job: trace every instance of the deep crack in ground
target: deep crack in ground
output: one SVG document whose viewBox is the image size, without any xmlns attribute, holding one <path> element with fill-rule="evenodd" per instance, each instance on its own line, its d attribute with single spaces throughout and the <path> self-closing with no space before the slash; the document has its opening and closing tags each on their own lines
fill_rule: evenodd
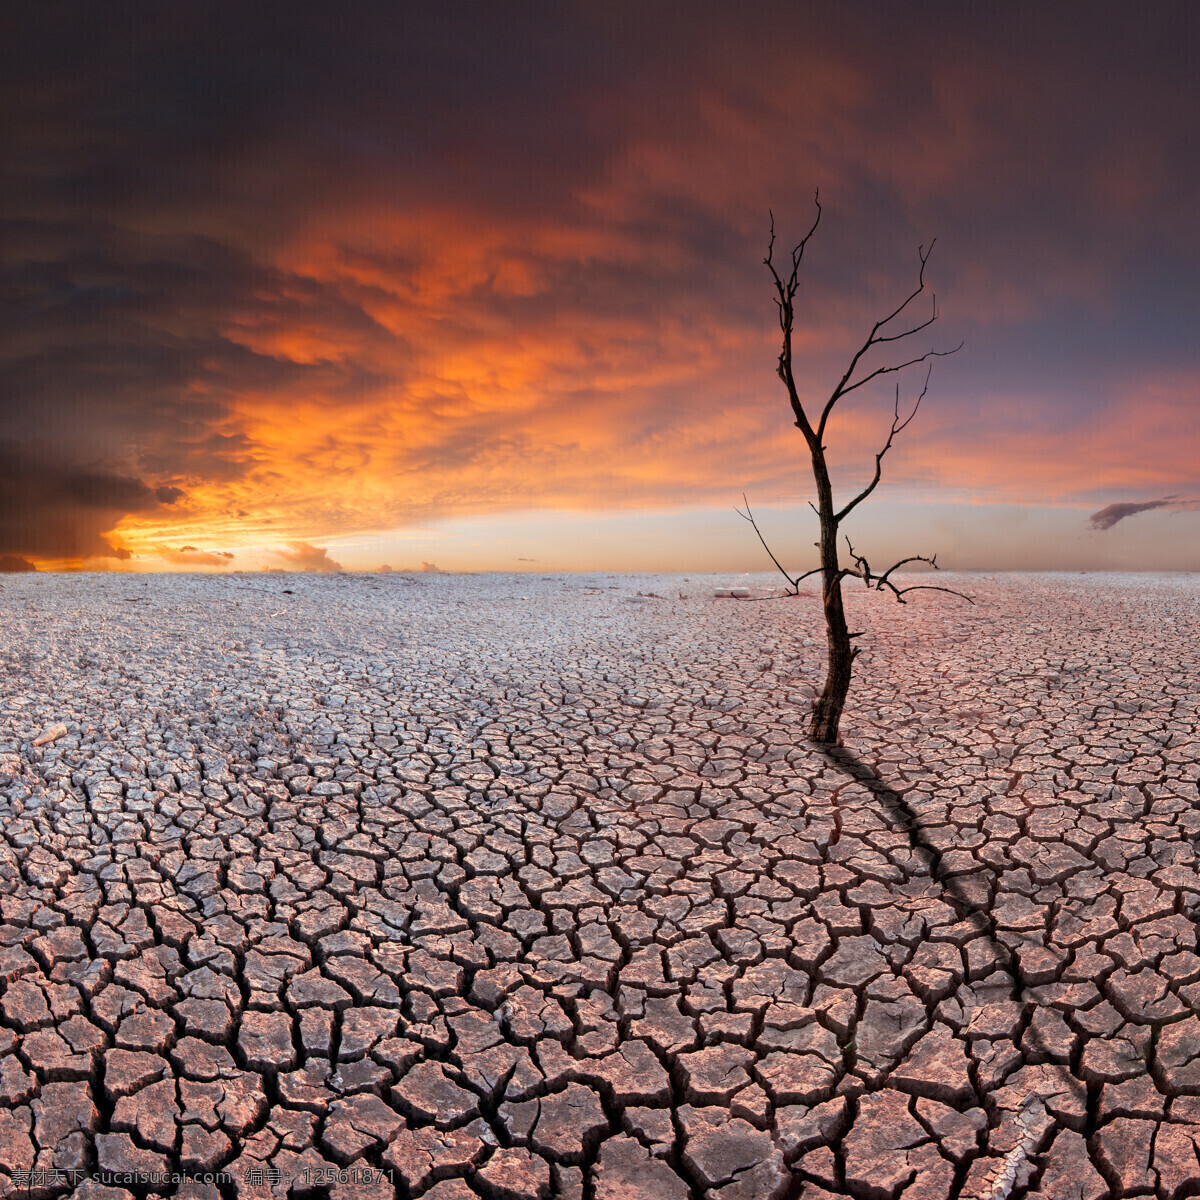
<svg viewBox="0 0 1200 1200">
<path fill-rule="evenodd" d="M 1200 1193 L 1200 998 L 1196 669 L 1200 630 L 1195 576 L 971 577 L 974 609 L 933 592 L 903 609 L 858 592 L 847 603 L 865 638 L 840 752 L 802 741 L 807 704 L 821 671 L 820 616 L 812 599 L 750 605 L 713 597 L 713 581 L 660 576 L 234 577 L 43 576 L 5 580 L 0 668 L 0 1184 L 19 1195 L 344 1196 L 752 1200 L 849 1195 L 862 1200 L 1153 1195 L 1165 1200 Z M 68 733 L 39 748 L 32 740 L 59 721 Z"/>
</svg>

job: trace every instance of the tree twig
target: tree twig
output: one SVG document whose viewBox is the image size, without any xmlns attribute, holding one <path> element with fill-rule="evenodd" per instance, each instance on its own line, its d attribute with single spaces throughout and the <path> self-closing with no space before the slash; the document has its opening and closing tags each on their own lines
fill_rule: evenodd
<svg viewBox="0 0 1200 1200">
<path fill-rule="evenodd" d="M 812 570 L 793 579 L 780 563 L 769 546 L 757 524 L 750 507 L 745 493 L 743 493 L 745 512 L 735 506 L 734 510 L 738 515 L 751 524 L 761 543 L 776 567 L 788 582 L 792 590 L 789 595 L 798 595 L 798 585 L 800 581 L 818 572 L 820 568 Z"/>
<path fill-rule="evenodd" d="M 876 453 L 873 478 L 866 488 L 846 504 L 836 515 L 836 519 L 839 523 L 875 490 L 881 479 L 881 467 L 883 458 L 892 447 L 895 436 L 906 428 L 915 416 L 923 399 L 927 393 L 932 371 L 932 363 L 928 368 L 923 386 L 908 416 L 901 422 L 899 410 L 899 385 L 896 386 L 894 408 L 894 415 L 887 439 L 881 450 Z"/>
<path fill-rule="evenodd" d="M 776 306 L 778 311 L 780 328 L 783 335 L 781 348 L 778 358 L 777 373 L 787 389 L 790 404 L 794 413 L 796 426 L 800 428 L 811 448 L 816 437 L 800 400 L 792 369 L 792 333 L 794 321 L 794 300 L 798 287 L 798 271 L 808 242 L 815 232 L 821 218 L 822 210 L 818 189 L 814 194 L 816 214 L 810 229 L 793 249 L 791 270 L 785 282 L 772 262 L 775 236 L 773 211 L 770 215 L 771 228 L 768 249 L 764 262 L 770 271 L 776 288 Z"/>
<path fill-rule="evenodd" d="M 822 411 L 816 430 L 817 440 L 822 440 L 830 416 L 837 403 L 846 395 L 885 374 L 897 372 L 933 357 L 949 356 L 962 348 L 962 344 L 952 350 L 944 351 L 932 350 L 897 365 L 879 367 L 856 382 L 850 382 L 864 355 L 875 346 L 901 341 L 932 325 L 938 318 L 936 295 L 932 297 L 931 316 L 898 334 L 881 334 L 881 330 L 900 315 L 925 289 L 924 272 L 937 239 L 933 239 L 927 251 L 924 246 L 919 248 L 920 264 L 917 287 L 888 315 L 875 322 L 866 339 L 852 357 L 850 364 L 831 394 Z"/>
<path fill-rule="evenodd" d="M 858 566 L 857 570 L 843 568 L 843 573 L 863 579 L 866 586 L 874 590 L 883 591 L 885 587 L 891 591 L 899 603 L 906 603 L 903 597 L 910 592 L 918 590 L 936 590 L 957 596 L 974 605 L 974 599 L 967 594 L 954 589 L 938 585 L 911 585 L 900 589 L 890 580 L 890 576 L 902 566 L 915 562 L 924 562 L 936 570 L 940 569 L 936 561 L 936 556 L 930 557 L 915 555 L 899 560 L 878 576 L 872 572 L 865 556 L 855 551 L 847 534 L 846 543 L 851 557 Z"/>
</svg>

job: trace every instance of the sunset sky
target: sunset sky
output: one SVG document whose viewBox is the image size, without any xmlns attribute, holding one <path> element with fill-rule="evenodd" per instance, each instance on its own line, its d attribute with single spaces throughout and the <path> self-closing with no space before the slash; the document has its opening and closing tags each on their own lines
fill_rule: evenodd
<svg viewBox="0 0 1200 1200">
<path fill-rule="evenodd" d="M 936 364 L 926 401 L 886 462 L 885 483 L 847 528 L 874 555 L 938 552 L 943 566 L 982 569 L 1200 569 L 1200 7 L 1193 4 L 725 0 L 457 3 L 40 0 L 6 5 L 0 18 L 0 88 L 8 136 L 1 170 L 0 559 L 49 569 L 407 569 L 428 561 L 449 570 L 761 570 L 770 565 L 733 507 L 746 492 L 766 531 L 798 568 L 813 564 L 810 466 L 774 369 L 779 336 L 764 255 L 771 209 L 784 243 L 805 233 L 818 187 L 825 215 L 805 257 L 798 307 L 797 373 L 806 400 L 822 401 L 872 324 L 914 286 L 919 246 L 938 239 L 927 273 L 942 315 L 914 349 L 965 347 Z M 828 437 L 839 495 L 865 480 L 892 413 L 887 383 L 847 401 Z"/>
</svg>

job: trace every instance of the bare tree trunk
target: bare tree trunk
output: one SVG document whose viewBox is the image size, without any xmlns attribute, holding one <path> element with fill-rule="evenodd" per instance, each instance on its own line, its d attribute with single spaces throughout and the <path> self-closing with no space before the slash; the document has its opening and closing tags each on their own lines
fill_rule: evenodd
<svg viewBox="0 0 1200 1200">
<path fill-rule="evenodd" d="M 833 504 L 831 484 L 822 448 L 818 446 L 812 449 L 813 472 L 817 491 L 821 533 L 819 545 L 822 583 L 822 597 L 827 639 L 827 659 L 826 676 L 822 692 L 815 702 L 808 737 L 815 742 L 834 745 L 839 743 L 839 726 L 850 683 L 855 652 L 852 646 L 845 616 L 841 586 L 843 575 L 839 562 L 837 542 L 839 526 Z"/>
</svg>

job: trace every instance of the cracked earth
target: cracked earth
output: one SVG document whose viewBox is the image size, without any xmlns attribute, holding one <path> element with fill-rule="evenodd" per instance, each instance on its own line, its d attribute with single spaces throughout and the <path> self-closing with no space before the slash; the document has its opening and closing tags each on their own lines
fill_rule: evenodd
<svg viewBox="0 0 1200 1200">
<path fill-rule="evenodd" d="M 904 607 L 850 590 L 847 608 L 864 641 L 839 751 L 823 753 L 801 739 L 823 652 L 815 598 L 751 604 L 713 597 L 714 580 L 640 576 L 126 577 L 7 577 L 0 609 L 0 1191 L 25 1196 L 319 1196 L 606 1200 L 943 1199 L 1177 1197 L 1200 1194 L 1200 996 L 1196 673 L 1200 628 L 1195 576 L 1006 576 L 961 578 L 976 607 L 930 592 Z"/>
</svg>

